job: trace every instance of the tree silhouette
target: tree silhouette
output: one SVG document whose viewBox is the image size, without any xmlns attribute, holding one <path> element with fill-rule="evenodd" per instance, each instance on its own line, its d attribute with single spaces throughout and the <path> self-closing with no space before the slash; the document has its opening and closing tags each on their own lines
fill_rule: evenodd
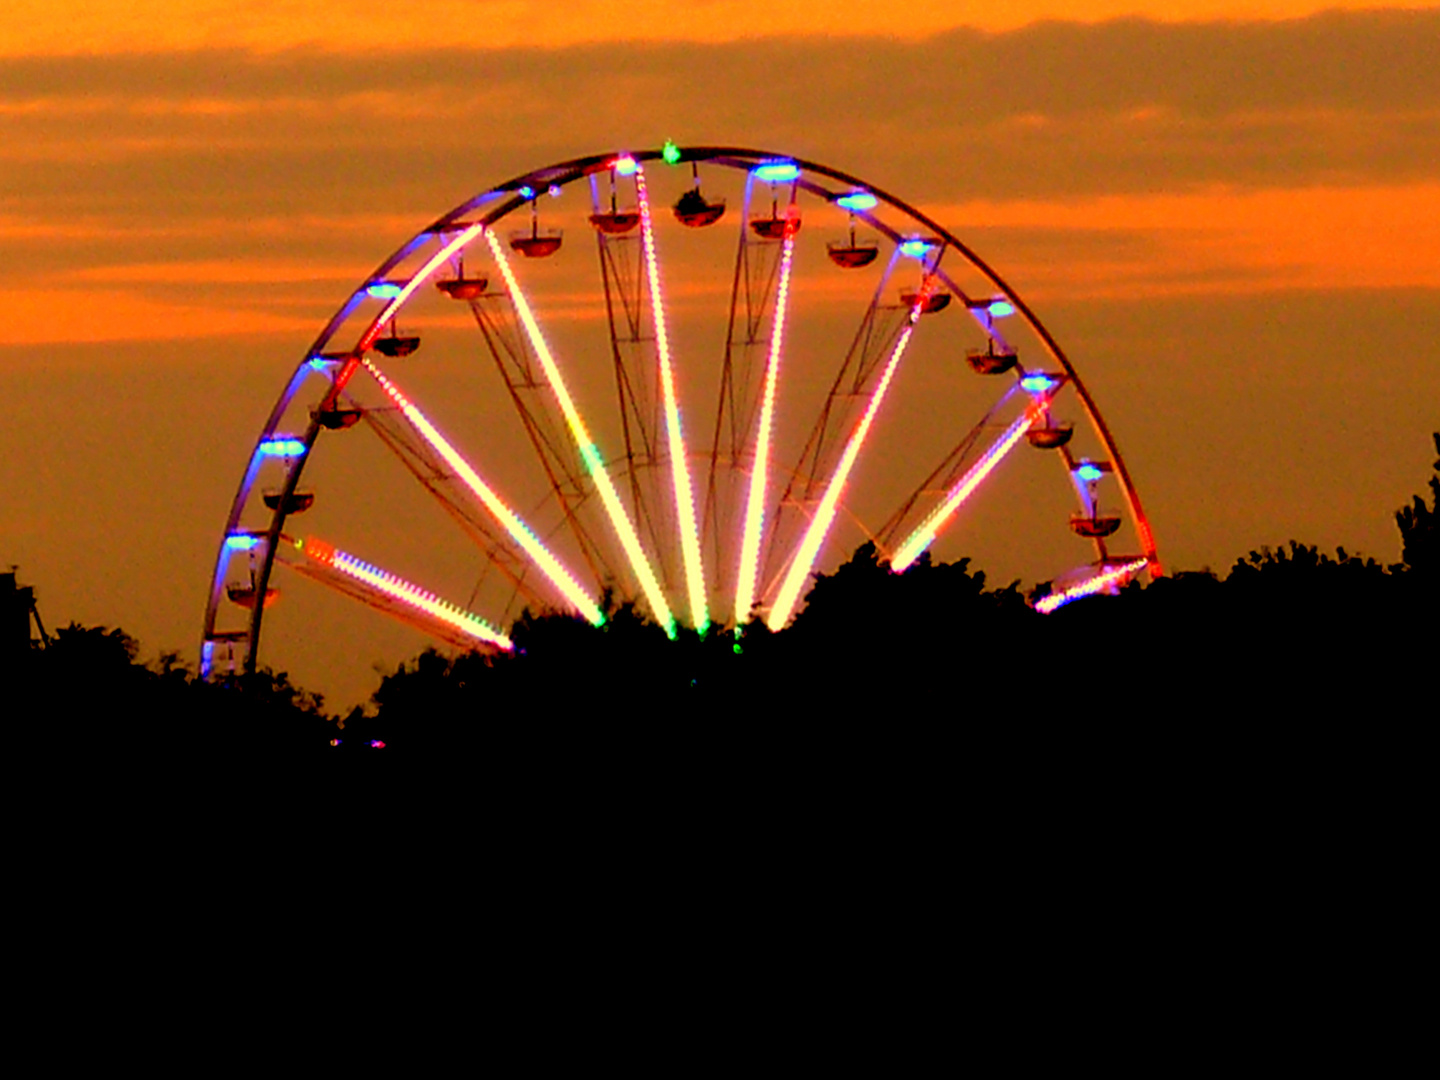
<svg viewBox="0 0 1440 1080">
<path fill-rule="evenodd" d="M 680 631 L 675 641 L 631 605 L 606 597 L 607 622 L 598 629 L 569 614 L 526 612 L 512 629 L 514 653 L 449 655 L 430 648 L 383 678 L 369 705 L 341 718 L 326 716 L 323 700 L 276 671 L 204 682 L 172 652 L 141 664 L 138 643 L 121 629 L 66 625 L 44 649 L 27 650 L 13 679 L 12 742 L 46 753 L 91 754 L 110 769 L 117 760 L 179 763 L 207 759 L 372 753 L 376 749 L 484 765 L 487 784 L 519 775 L 551 785 L 592 783 L 597 771 L 665 767 L 681 760 L 765 761 L 772 770 L 856 776 L 857 769 L 898 777 L 928 770 L 930 791 L 944 790 L 954 760 L 1021 762 L 1039 753 L 1063 783 L 1070 753 L 1131 755 L 1155 734 L 1117 736 L 1113 720 L 1138 717 L 1193 733 L 1202 758 L 1220 744 L 1275 755 L 1288 753 L 1297 725 L 1345 733 L 1377 716 L 1406 719 L 1433 714 L 1440 460 L 1429 491 L 1396 512 L 1404 563 L 1388 566 L 1338 547 L 1332 555 L 1298 542 L 1257 548 L 1236 561 L 1227 576 L 1193 571 L 1074 602 L 1045 617 L 1035 613 L 1015 583 L 995 590 L 967 558 L 943 565 L 924 556 L 902 574 L 893 573 L 873 544 L 862 545 L 835 573 L 818 575 L 792 627 L 772 634 L 758 620 L 737 633 Z"/>
<path fill-rule="evenodd" d="M 1396 520 L 1402 536 L 1402 559 L 1407 568 L 1432 584 L 1440 574 L 1440 525 L 1436 525 L 1440 512 L 1440 457 L 1433 464 L 1434 474 L 1430 479 L 1431 503 L 1428 507 L 1422 495 L 1415 495 L 1411 504 L 1396 511 Z M 1440 431 L 1432 435 L 1438 455 L 1440 453 Z"/>
</svg>

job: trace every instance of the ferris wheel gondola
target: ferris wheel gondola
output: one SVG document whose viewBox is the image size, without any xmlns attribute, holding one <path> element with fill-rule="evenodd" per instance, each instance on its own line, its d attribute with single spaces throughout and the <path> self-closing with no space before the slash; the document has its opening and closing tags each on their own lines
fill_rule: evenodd
<svg viewBox="0 0 1440 1080">
<path fill-rule="evenodd" d="M 548 166 L 478 194 L 400 247 L 341 306 L 287 382 L 246 466 L 220 545 L 205 621 L 202 667 L 255 666 L 277 562 L 457 646 L 509 649 L 504 626 L 519 606 L 567 608 L 596 625 L 607 620 L 606 594 L 630 598 L 669 632 L 743 626 L 757 616 L 776 631 L 791 621 L 811 576 L 843 555 L 842 535 L 870 539 L 899 573 L 942 538 L 1019 442 L 1053 453 L 1074 482 L 1082 510 L 1061 526 L 1095 546 L 1090 570 L 1070 572 L 1041 609 L 1160 570 L 1151 531 L 1114 439 L 1070 360 L 1013 289 L 959 239 L 912 205 L 829 166 L 747 149 L 666 147 L 664 151 L 601 154 Z M 370 531 L 355 499 L 315 497 L 320 483 L 300 480 L 318 451 L 345 453 L 327 437 L 365 424 L 418 490 L 452 518 L 481 575 L 461 603 L 418 583 L 456 560 L 418 557 L 400 576 L 317 537 L 287 534 L 286 521 L 300 512 L 352 533 L 335 538 L 359 549 Z M 488 454 L 501 415 L 483 401 L 484 437 L 469 437 L 458 404 L 408 388 L 479 354 L 491 368 L 491 402 L 504 403 L 515 424 L 506 452 Z M 653 212 L 657 192 L 670 183 L 664 164 L 690 164 L 689 183 L 671 205 L 681 233 L 702 242 L 725 214 L 726 199 L 700 193 L 700 169 L 738 184 L 743 211 L 708 265 L 696 249 L 671 266 L 661 253 L 682 246 Z M 597 241 L 599 265 L 562 252 L 562 229 L 539 223 L 538 196 L 548 192 L 546 217 L 587 221 Z M 829 215 L 847 228 L 846 240 L 808 247 L 800 236 L 801 215 Z M 850 346 L 824 354 L 816 313 L 850 296 L 829 318 L 853 325 Z M 395 329 L 402 307 L 409 327 L 424 329 L 427 361 L 397 377 L 382 364 L 416 352 L 421 334 Z M 704 266 L 729 294 L 728 310 L 706 314 Z M 1004 318 L 1029 337 L 1045 368 L 1026 368 Z M 1074 454 L 1081 428 L 1052 414 L 1068 406 L 1084 413 L 1090 458 Z M 1002 390 L 972 424 L 960 418 L 982 385 Z M 1100 512 L 1097 485 L 1114 485 L 1128 513 Z M 469 308 L 468 331 L 421 299 Z M 500 234 L 507 217 L 529 205 L 529 227 Z M 1135 555 L 1112 552 L 1127 522 Z M 564 200 L 575 186 L 589 191 L 583 211 Z M 668 308 L 664 290 L 675 280 L 683 302 Z M 953 304 L 975 319 L 933 318 Z M 612 383 L 609 402 L 599 399 L 600 372 Z M 824 284 L 823 272 L 852 284 Z"/>
</svg>

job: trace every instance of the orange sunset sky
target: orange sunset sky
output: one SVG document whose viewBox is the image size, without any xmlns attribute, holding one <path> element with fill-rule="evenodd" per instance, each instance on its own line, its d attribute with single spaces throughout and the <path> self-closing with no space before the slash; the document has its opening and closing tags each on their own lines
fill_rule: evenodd
<svg viewBox="0 0 1440 1080">
<path fill-rule="evenodd" d="M 1440 5 L 1269 3 L 1010 3 L 560 3 L 476 0 L 323 3 L 136 0 L 69 7 L 19 0 L 0 29 L 0 287 L 3 291 L 0 558 L 37 587 L 46 620 L 124 626 L 148 647 L 194 653 L 213 553 L 235 483 L 272 399 L 330 311 L 397 243 L 469 195 L 525 170 L 583 154 L 664 142 L 765 147 L 830 164 L 904 196 L 966 240 L 1030 301 L 1085 374 L 1132 467 L 1169 566 L 1224 569 L 1247 549 L 1292 538 L 1398 559 L 1392 513 L 1428 476 L 1430 434 L 1440 422 Z M 371 660 L 393 664 L 424 644 L 405 629 L 374 628 L 358 673 L 330 676 L 317 659 L 268 657 L 347 704 L 369 692 Z"/>
</svg>

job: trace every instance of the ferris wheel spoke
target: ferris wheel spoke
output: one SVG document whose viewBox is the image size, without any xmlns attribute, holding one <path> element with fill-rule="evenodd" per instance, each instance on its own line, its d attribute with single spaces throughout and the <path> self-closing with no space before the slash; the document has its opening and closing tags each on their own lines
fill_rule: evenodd
<svg viewBox="0 0 1440 1080">
<path fill-rule="evenodd" d="M 659 406 L 655 375 L 647 354 L 648 340 L 644 333 L 644 259 L 634 254 L 634 237 L 628 234 L 639 221 L 639 212 L 618 210 L 615 168 L 611 165 L 609 214 L 604 211 L 596 173 L 589 175 L 589 182 L 602 286 L 604 292 L 619 415 L 628 473 L 628 485 L 639 528 L 644 532 L 658 558 L 665 550 L 666 523 L 662 520 L 664 508 L 655 504 L 642 480 L 642 468 L 661 460 L 658 426 Z M 659 572 L 666 574 L 669 569 L 662 564 Z"/>
<path fill-rule="evenodd" d="M 888 559 L 896 547 L 896 537 L 910 517 L 915 506 L 927 496 L 951 488 L 962 467 L 987 428 L 992 426 L 996 415 L 1018 390 L 1013 385 L 1000 398 L 966 433 L 877 531 L 877 546 Z"/>
<path fill-rule="evenodd" d="M 1075 600 L 1102 592 L 1124 583 L 1141 570 L 1153 566 L 1154 560 L 1147 557 L 1138 557 L 1134 559 L 1119 561 L 1102 561 L 1099 572 L 1057 592 L 1053 592 L 1035 602 L 1035 609 L 1043 614 L 1048 614 Z"/>
<path fill-rule="evenodd" d="M 559 369 L 494 230 L 487 228 L 485 235 L 496 263 L 501 272 L 531 344 L 558 402 L 585 466 L 601 494 L 602 502 L 654 615 L 672 638 L 675 634 L 675 620 L 648 558 L 642 548 L 633 523 L 623 506 L 602 457 L 570 395 Z"/>
<path fill-rule="evenodd" d="M 636 166 L 635 177 L 655 336 L 676 511 L 693 627 L 703 635 L 710 626 L 703 561 L 700 546 L 693 490 L 671 355 L 652 220 L 643 168 Z"/>
<path fill-rule="evenodd" d="M 584 485 L 572 467 L 572 459 L 565 451 L 565 440 L 539 390 L 545 384 L 537 378 L 515 315 L 510 334 L 503 330 L 504 312 L 497 316 L 483 305 L 485 300 L 495 299 L 514 316 L 514 307 L 507 294 L 488 294 L 468 301 L 477 325 L 501 376 L 523 428 L 549 483 L 551 493 L 561 509 L 594 581 L 600 581 L 615 576 L 600 546 L 589 533 L 577 511 L 586 494 Z"/>
<path fill-rule="evenodd" d="M 787 311 L 796 232 L 788 228 L 783 239 L 776 304 L 763 385 L 760 414 L 755 436 L 749 487 L 746 501 L 735 603 L 735 623 L 738 628 L 748 621 L 754 604 L 759 568 L 759 556 L 764 530 L 764 507 L 767 494 L 770 452 L 785 321 Z"/>
<path fill-rule="evenodd" d="M 851 405 L 863 396 L 870 378 L 907 324 L 904 318 L 893 320 L 888 317 L 895 309 L 882 302 L 900 256 L 897 245 L 875 288 L 844 359 L 837 371 L 821 411 L 808 435 L 789 484 L 781 499 L 782 505 L 809 502 L 822 473 L 831 464 L 836 436 L 851 413 Z"/>
<path fill-rule="evenodd" d="M 367 357 L 360 362 L 431 447 L 461 479 L 569 602 L 593 625 L 603 624 L 606 618 L 596 602 L 540 540 L 527 524 L 489 487 L 474 469 L 422 413 Z"/>
<path fill-rule="evenodd" d="M 838 502 L 877 412 L 885 397 L 900 361 L 912 337 L 924 300 L 923 289 L 911 311 L 909 318 L 869 399 L 865 411 L 846 444 L 844 451 L 784 577 L 778 594 L 767 616 L 767 625 L 773 632 L 783 628 L 788 621 L 835 516 Z"/>
<path fill-rule="evenodd" d="M 414 427 L 397 412 L 398 419 L 392 419 L 389 410 L 364 409 L 364 417 L 370 428 L 416 479 L 440 504 L 485 555 L 487 565 L 497 569 L 527 601 L 539 609 L 547 602 L 527 581 L 527 569 L 531 565 L 502 530 L 497 533 L 490 513 L 476 506 L 470 490 Z"/>
<path fill-rule="evenodd" d="M 897 244 L 874 290 L 842 362 L 838 368 L 824 402 L 774 508 L 767 551 L 762 563 L 769 582 L 761 596 L 769 595 L 788 567 L 783 561 L 777 565 L 777 557 L 796 528 L 814 520 L 813 512 L 823 473 L 834 464 L 839 433 L 870 386 L 870 379 L 908 324 L 903 316 L 892 320 L 895 309 L 882 301 L 900 256 Z M 786 527 L 787 517 L 796 524 Z"/>
<path fill-rule="evenodd" d="M 402 578 L 315 538 L 294 539 L 282 536 L 277 553 L 283 563 L 301 574 L 331 586 L 420 629 L 463 646 L 485 645 L 505 651 L 514 649 L 511 639 L 477 615 Z"/>
<path fill-rule="evenodd" d="M 762 394 L 754 384 L 755 351 L 767 342 L 762 333 L 778 293 L 782 248 L 775 236 L 763 231 L 756 234 L 760 239 L 751 240 L 751 210 L 756 180 L 753 170 L 747 172 L 738 231 L 719 392 L 716 405 L 703 520 L 719 564 L 729 528 L 730 491 L 721 491 L 721 478 L 726 468 L 737 468 L 744 462 L 751 446 L 751 436 L 762 402 Z M 785 220 L 778 217 L 778 198 L 771 214 L 774 221 L 794 224 L 784 230 L 792 234 L 798 226 L 797 187 L 793 184 Z"/>
<path fill-rule="evenodd" d="M 1035 421 L 1044 414 L 1045 404 L 1037 401 L 1027 406 L 1025 410 L 947 492 L 945 501 L 931 512 L 918 527 L 914 529 L 892 557 L 891 567 L 894 572 L 903 572 L 932 544 L 940 532 L 962 505 L 1007 454 L 1025 435 Z"/>
</svg>

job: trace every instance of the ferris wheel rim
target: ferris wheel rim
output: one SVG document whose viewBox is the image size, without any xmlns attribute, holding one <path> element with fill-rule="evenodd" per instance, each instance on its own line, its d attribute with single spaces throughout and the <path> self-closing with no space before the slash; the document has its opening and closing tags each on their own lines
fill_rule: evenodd
<svg viewBox="0 0 1440 1080">
<path fill-rule="evenodd" d="M 1023 319 L 1072 384 L 1120 486 L 1130 519 L 1141 543 L 1143 570 L 1156 577 L 1162 572 L 1150 525 L 1118 446 L 1090 392 L 1062 347 L 1016 290 L 975 251 L 921 209 L 856 175 L 792 155 L 746 147 L 723 146 L 667 147 L 636 151 L 618 150 L 576 158 L 523 173 L 471 197 L 413 235 L 382 262 L 338 308 L 302 358 L 271 411 L 232 504 L 213 574 L 202 642 L 202 668 L 215 641 L 237 635 L 215 631 L 231 546 L 256 478 L 262 446 L 276 437 L 280 422 L 310 371 L 319 361 L 344 363 L 353 373 L 382 330 L 424 282 L 437 275 L 452 254 L 479 237 L 493 235 L 495 224 L 534 201 L 539 190 L 551 191 L 613 167 L 624 158 L 640 166 L 652 162 L 707 164 L 749 172 L 765 162 L 784 162 L 797 168 L 796 189 L 833 203 L 842 195 L 813 181 L 812 175 L 867 193 L 930 231 L 943 250 L 951 249 L 981 274 Z M 246 641 L 245 671 L 255 669 L 269 584 L 289 507 L 322 428 L 317 411 L 299 441 L 304 449 L 296 455 L 260 546 L 264 559 L 254 583 L 261 601 L 254 604 Z M 350 349 L 330 350 L 329 346 L 361 300 L 378 284 L 397 289 L 391 303 L 373 318 Z M 457 237 L 441 245 L 441 251 L 408 277 L 390 276 L 429 239 Z M 857 215 L 898 246 L 902 236 L 863 210 Z M 320 408 L 335 407 L 344 384 L 339 378 Z M 937 274 L 957 295 L 966 296 L 949 273 L 938 269 Z M 1107 557 L 1103 540 L 1097 540 L 1103 572 Z"/>
</svg>

